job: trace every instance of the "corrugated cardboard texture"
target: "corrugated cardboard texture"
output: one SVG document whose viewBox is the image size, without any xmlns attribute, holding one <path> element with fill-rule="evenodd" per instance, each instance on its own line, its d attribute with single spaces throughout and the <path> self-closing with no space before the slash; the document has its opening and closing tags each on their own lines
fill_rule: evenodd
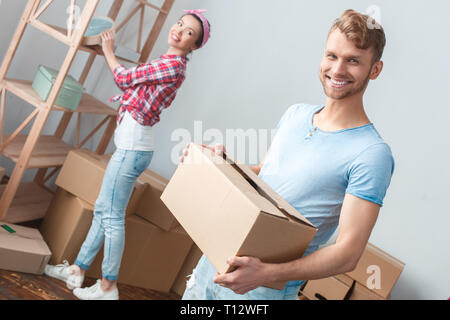
<svg viewBox="0 0 450 320">
<path fill-rule="evenodd" d="M 50 258 L 51 252 L 37 229 L 30 228 L 3 222 L 0 222 L 0 225 L 4 224 L 13 229 L 16 233 L 10 233 L 0 226 L 0 268 L 0 269 L 37 274 L 42 274 L 45 266 Z"/>
<path fill-rule="evenodd" d="M 227 258 L 234 255 L 249 255 L 249 253 L 258 253 L 259 257 L 263 257 L 262 261 L 284 262 L 300 258 L 317 231 L 309 222 L 298 221 L 302 219 L 289 220 L 284 213 L 277 208 L 275 200 L 266 195 L 275 191 L 267 192 L 265 197 L 261 195 L 254 186 L 264 184 L 257 176 L 244 175 L 240 172 L 230 163 L 195 144 L 191 144 L 188 155 L 181 166 L 179 166 L 166 188 L 161 198 L 190 236 L 220 273 L 229 271 L 229 266 L 226 262 Z M 268 284 L 267 286 L 279 289 L 279 285 Z"/>
<path fill-rule="evenodd" d="M 389 294 L 399 277 L 404 267 L 404 263 L 388 254 L 370 243 L 368 243 L 366 248 L 361 257 L 354 271 L 347 273 L 347 275 L 359 282 L 361 284 L 367 287 L 380 296 L 386 298 Z M 379 288 L 376 287 L 379 283 Z"/>
<path fill-rule="evenodd" d="M 46 215 L 40 227 L 41 232 L 43 237 L 53 254 L 48 264 L 54 265 L 59 264 L 66 260 L 73 265 L 80 248 L 86 237 L 92 222 L 93 214 L 93 206 L 87 202 L 77 197 L 62 189 L 58 189 L 50 205 Z"/>
<path fill-rule="evenodd" d="M 134 286 L 165 292 L 169 292 L 192 246 L 192 241 L 179 226 L 170 231 L 165 231 L 155 226 L 142 218 L 135 215 L 131 215 L 126 218 L 125 246 L 120 269 L 118 282 Z M 101 278 L 101 266 L 103 258 L 103 254 L 101 250 L 87 272 L 87 276 L 97 278 Z"/>
<path fill-rule="evenodd" d="M 136 184 L 136 188 L 142 188 L 143 191 L 139 197 L 139 202 L 136 206 L 135 214 L 143 218 L 164 230 L 169 231 L 179 224 L 175 218 L 165 205 L 160 198 L 168 182 L 168 180 L 147 169 L 141 175 L 138 179 Z"/>
</svg>

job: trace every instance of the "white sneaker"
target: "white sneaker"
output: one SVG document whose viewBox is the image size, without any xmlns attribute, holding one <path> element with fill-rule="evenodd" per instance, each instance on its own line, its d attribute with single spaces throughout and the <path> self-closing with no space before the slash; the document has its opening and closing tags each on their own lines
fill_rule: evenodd
<svg viewBox="0 0 450 320">
<path fill-rule="evenodd" d="M 69 264 L 67 260 L 64 260 L 62 264 L 55 265 L 55 266 L 47 264 L 44 270 L 44 274 L 49 276 L 66 282 L 66 286 L 71 290 L 75 288 L 80 288 L 84 280 L 84 276 L 80 275 L 73 274 L 74 271 Z"/>
<path fill-rule="evenodd" d="M 119 293 L 117 287 L 113 290 L 109 291 L 103 291 L 101 288 L 101 281 L 99 278 L 96 283 L 97 284 L 92 285 L 91 287 L 79 288 L 74 289 L 73 294 L 78 298 L 82 300 L 119 300 Z"/>
</svg>

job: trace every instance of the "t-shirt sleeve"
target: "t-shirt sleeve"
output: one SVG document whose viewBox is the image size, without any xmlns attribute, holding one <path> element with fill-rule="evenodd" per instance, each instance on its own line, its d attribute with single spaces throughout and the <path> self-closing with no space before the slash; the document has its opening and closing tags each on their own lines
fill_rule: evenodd
<svg viewBox="0 0 450 320">
<path fill-rule="evenodd" d="M 394 160 L 389 146 L 385 143 L 379 143 L 369 147 L 360 154 L 353 162 L 349 169 L 348 184 L 346 192 L 358 197 L 378 204 L 382 206 L 385 195 L 390 183 L 394 168 Z"/>
<path fill-rule="evenodd" d="M 301 108 L 301 105 L 297 104 L 289 107 L 284 113 L 278 123 L 275 129 L 277 131 L 285 122 L 289 121 L 294 114 Z"/>
</svg>

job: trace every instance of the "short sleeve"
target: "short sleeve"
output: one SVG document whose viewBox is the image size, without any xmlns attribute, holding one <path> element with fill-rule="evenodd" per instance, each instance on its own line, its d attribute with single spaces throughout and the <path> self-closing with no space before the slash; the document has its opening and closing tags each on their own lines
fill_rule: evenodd
<svg viewBox="0 0 450 320">
<path fill-rule="evenodd" d="M 276 131 L 286 122 L 290 119 L 292 118 L 292 117 L 297 111 L 301 106 L 302 105 L 297 104 L 289 107 L 284 113 L 278 123 L 276 127 Z"/>
<path fill-rule="evenodd" d="M 378 204 L 382 207 L 384 198 L 392 177 L 395 165 L 391 150 L 386 143 L 378 143 L 367 148 L 354 160 L 349 169 L 348 176 L 348 184 L 346 192 L 358 197 Z"/>
</svg>

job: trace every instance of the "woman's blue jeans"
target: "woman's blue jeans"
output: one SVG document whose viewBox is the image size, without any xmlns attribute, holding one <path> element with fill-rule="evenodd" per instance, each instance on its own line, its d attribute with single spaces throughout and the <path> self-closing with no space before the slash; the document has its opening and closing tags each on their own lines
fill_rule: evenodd
<svg viewBox="0 0 450 320">
<path fill-rule="evenodd" d="M 102 276 L 111 281 L 117 281 L 125 242 L 125 215 L 127 206 L 137 179 L 140 175 L 149 165 L 153 155 L 153 151 L 136 151 L 132 150 L 116 149 L 109 162 L 105 172 L 100 192 L 95 204 L 93 220 L 89 231 L 85 240 L 75 261 L 76 265 L 85 270 L 89 268 L 92 262 L 104 243 L 104 256 L 102 264 Z"/>
</svg>

